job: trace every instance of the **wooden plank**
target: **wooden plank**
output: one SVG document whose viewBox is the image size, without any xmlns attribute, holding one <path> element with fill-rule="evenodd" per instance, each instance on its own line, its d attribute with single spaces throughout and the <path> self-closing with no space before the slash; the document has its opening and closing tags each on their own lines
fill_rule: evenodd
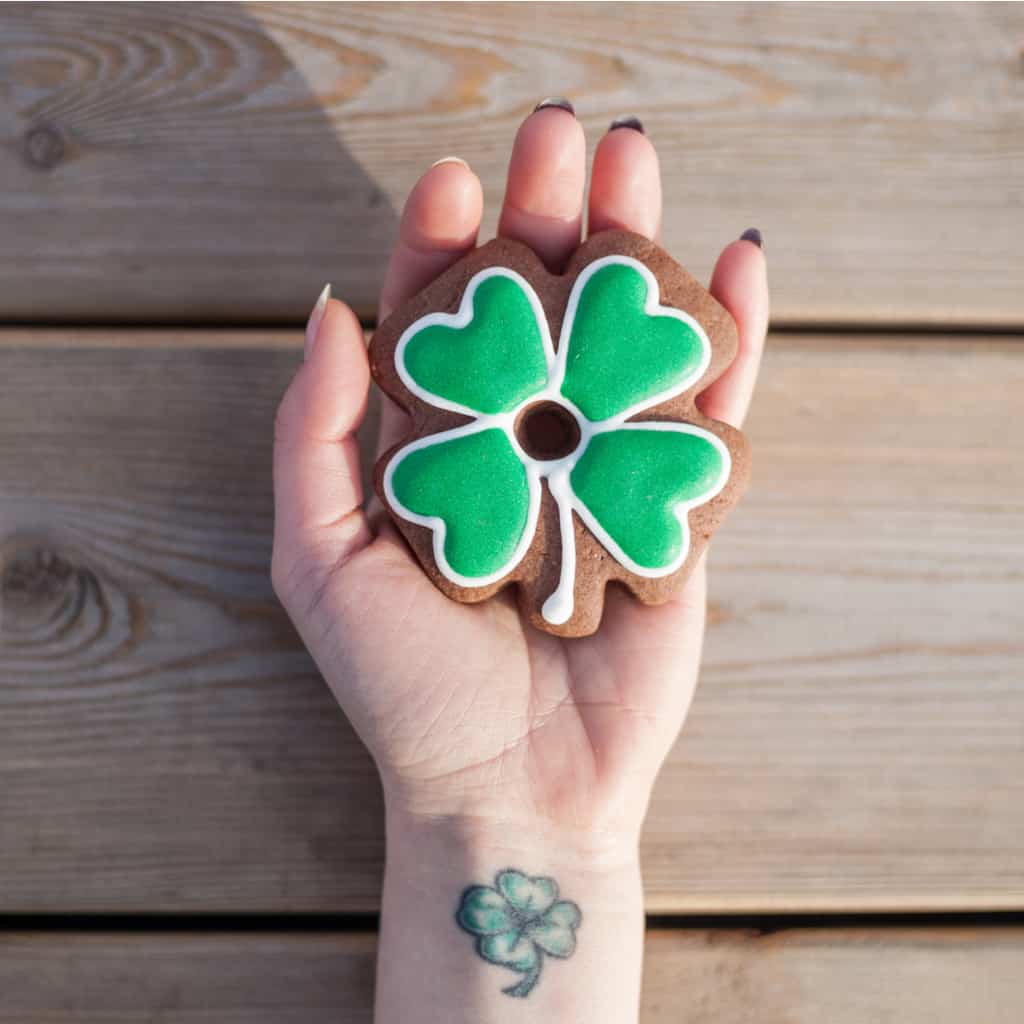
<svg viewBox="0 0 1024 1024">
<path fill-rule="evenodd" d="M 647 1024 L 754 1024 L 863 1024 L 866 1020 L 907 1024 L 1018 1024 L 1024 935 L 1020 929 L 904 928 L 893 930 L 796 930 L 763 936 L 735 931 L 648 932 L 641 1020 Z M 35 1024 L 150 1022 L 164 1024 L 366 1024 L 371 1022 L 375 936 L 368 934 L 64 934 L 29 933 L 0 936 L 0 1023 Z"/>
<path fill-rule="evenodd" d="M 371 1024 L 376 937 L 372 935 L 318 934 L 142 934 L 41 933 L 0 935 L 0 1022 L 7 1024 L 60 1024 L 86 1021 L 90 1024 L 209 1024 Z"/>
<path fill-rule="evenodd" d="M 615 114 L 639 113 L 661 152 L 666 186 L 665 242 L 693 270 L 705 276 L 718 249 L 752 223 L 764 229 L 770 248 L 777 322 L 1024 325 L 1019 209 L 1024 201 L 1024 93 L 1019 87 L 1024 10 L 1020 4 L 737 4 L 725 12 L 713 5 L 407 4 L 151 4 L 4 4 L 0 10 L 0 136 L 0 318 L 40 321 L 253 321 L 304 317 L 324 280 L 370 317 L 403 197 L 422 168 L 446 152 L 466 156 L 484 180 L 492 230 L 514 127 L 542 95 L 567 93 L 575 102 L 592 146 Z"/>
<path fill-rule="evenodd" d="M 372 767 L 274 601 L 267 576 L 271 514 L 269 437 L 275 403 L 299 357 L 297 335 L 251 332 L 36 332 L 0 331 L 0 553 L 3 602 L 0 651 L 0 910 L 359 911 L 377 908 L 382 848 L 380 799 Z M 658 783 L 643 846 L 648 905 L 653 910 L 1024 908 L 1024 608 L 1019 597 L 1023 566 L 1024 339 L 773 336 L 749 427 L 755 454 L 755 484 L 713 550 L 711 620 L 702 682 L 690 720 Z"/>
<path fill-rule="evenodd" d="M 861 1024 L 868 1021 L 907 1024 L 962 1024 L 967 1021 L 1010 1024 L 1020 1019 L 1022 934 L 1017 929 L 926 929 L 786 931 L 763 936 L 725 932 L 671 932 L 648 934 L 642 1019 L 647 1022 L 715 1024 Z"/>
</svg>

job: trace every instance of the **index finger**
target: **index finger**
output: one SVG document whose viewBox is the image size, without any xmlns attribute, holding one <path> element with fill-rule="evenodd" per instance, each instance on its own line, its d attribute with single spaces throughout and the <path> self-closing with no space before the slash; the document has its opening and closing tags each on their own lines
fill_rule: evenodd
<svg viewBox="0 0 1024 1024">
<path fill-rule="evenodd" d="M 466 163 L 459 158 L 447 157 L 435 163 L 420 177 L 407 198 L 400 222 L 398 239 L 391 256 L 381 291 L 378 315 L 379 320 L 386 318 L 394 308 L 416 293 L 475 246 L 483 211 L 483 196 L 480 181 Z"/>
<path fill-rule="evenodd" d="M 399 226 L 399 236 L 391 256 L 380 296 L 378 322 L 382 321 L 399 305 L 418 292 L 475 246 L 483 211 L 483 194 L 479 179 L 463 160 L 449 157 L 436 162 L 420 177 L 407 198 Z M 377 447 L 378 453 L 392 446 L 402 431 L 402 415 L 390 398 L 382 395 Z"/>
</svg>

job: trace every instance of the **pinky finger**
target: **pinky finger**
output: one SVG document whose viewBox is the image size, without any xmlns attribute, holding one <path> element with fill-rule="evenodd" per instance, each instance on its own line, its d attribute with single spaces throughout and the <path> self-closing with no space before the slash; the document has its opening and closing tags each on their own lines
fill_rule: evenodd
<svg viewBox="0 0 1024 1024">
<path fill-rule="evenodd" d="M 746 416 L 759 370 L 769 319 L 769 298 L 765 257 L 760 244 L 749 237 L 753 233 L 748 231 L 743 238 L 727 246 L 720 256 L 712 276 L 710 292 L 728 311 L 736 323 L 738 334 L 738 350 L 732 364 L 698 399 L 698 407 L 707 415 L 739 427 Z"/>
</svg>

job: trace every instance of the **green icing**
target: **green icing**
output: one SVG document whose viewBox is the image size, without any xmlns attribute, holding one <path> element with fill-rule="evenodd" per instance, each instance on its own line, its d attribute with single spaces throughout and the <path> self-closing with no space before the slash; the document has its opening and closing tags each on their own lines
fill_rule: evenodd
<svg viewBox="0 0 1024 1024">
<path fill-rule="evenodd" d="M 649 315 L 644 311 L 648 284 L 636 267 L 612 263 L 595 271 L 583 287 L 572 324 L 562 393 L 592 421 L 601 421 L 673 387 L 695 372 L 703 359 L 704 344 L 699 334 L 689 324 L 669 315 Z"/>
<path fill-rule="evenodd" d="M 502 429 L 492 428 L 444 440 L 397 456 L 398 462 L 390 482 L 397 501 L 416 514 L 443 519 L 446 527 L 444 554 L 451 568 L 463 577 L 485 577 L 507 566 L 528 525 L 530 495 L 525 470 Z"/>
<path fill-rule="evenodd" d="M 509 411 L 543 387 L 547 378 L 547 366 L 540 327 L 528 297 L 518 282 L 504 275 L 488 277 L 480 283 L 472 297 L 472 319 L 462 328 L 433 324 L 418 330 L 407 343 L 404 352 L 405 368 L 416 383 L 430 393 L 483 414 Z"/>
<path fill-rule="evenodd" d="M 672 508 L 682 502 L 692 501 L 713 490 L 721 481 L 725 468 L 722 454 L 706 437 L 677 431 L 625 427 L 595 435 L 571 473 L 570 482 L 577 497 L 628 557 L 645 569 L 667 568 L 682 552 L 683 533 Z"/>
</svg>

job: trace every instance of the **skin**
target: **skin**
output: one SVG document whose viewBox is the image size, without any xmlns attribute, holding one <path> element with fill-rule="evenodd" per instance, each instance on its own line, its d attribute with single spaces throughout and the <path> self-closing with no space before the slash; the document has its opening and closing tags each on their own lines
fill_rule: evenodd
<svg viewBox="0 0 1024 1024">
<path fill-rule="evenodd" d="M 609 591 L 602 628 L 591 638 L 563 641 L 521 623 L 509 594 L 472 607 L 451 602 L 434 588 L 380 510 L 364 504 L 355 431 L 363 418 L 370 381 L 362 330 L 348 307 L 333 299 L 310 333 L 307 358 L 282 400 L 276 425 L 273 581 L 284 605 L 380 770 L 387 806 L 388 842 L 376 1021 L 501 1021 L 525 1009 L 594 1022 L 636 1020 L 643 906 L 637 854 L 639 832 L 656 773 L 682 725 L 695 688 L 705 619 L 706 573 L 702 562 L 679 598 L 657 608 L 644 608 L 622 593 Z M 554 877 L 585 914 L 576 955 L 549 967 L 528 1001 L 510 1000 L 498 992 L 509 972 L 478 960 L 450 920 L 463 886 L 488 882 L 507 866 Z M 530 244 L 555 271 L 580 242 L 587 171 L 583 127 L 565 110 L 545 107 L 525 119 L 514 142 L 498 233 Z M 481 182 L 462 162 L 447 161 L 428 168 L 409 194 L 381 296 L 382 318 L 476 245 L 483 204 Z M 764 253 L 750 241 L 735 241 L 720 256 L 709 287 L 738 323 L 739 351 L 730 369 L 701 396 L 699 406 L 710 416 L 741 426 L 754 388 L 769 316 Z M 620 127 L 602 137 L 593 159 L 587 214 L 591 231 L 620 226 L 657 239 L 662 209 L 658 157 L 648 137 Z M 381 448 L 402 436 L 402 414 L 388 404 L 382 417 Z"/>
</svg>

